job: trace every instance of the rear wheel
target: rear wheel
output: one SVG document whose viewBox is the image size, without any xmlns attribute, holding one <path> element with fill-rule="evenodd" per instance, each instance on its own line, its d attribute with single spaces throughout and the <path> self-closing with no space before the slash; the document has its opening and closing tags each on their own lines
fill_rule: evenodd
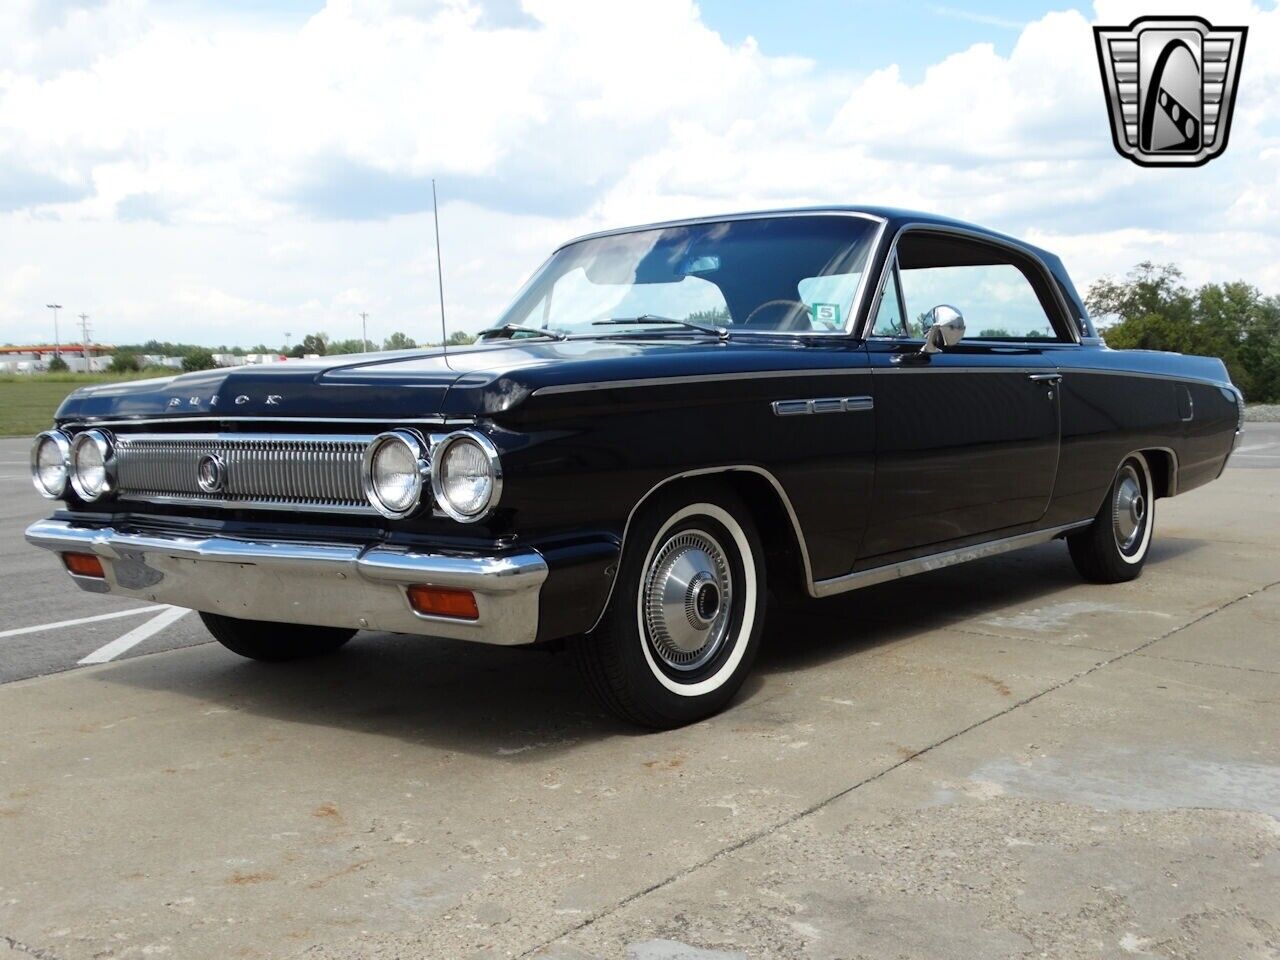
<svg viewBox="0 0 1280 960">
<path fill-rule="evenodd" d="M 710 716 L 724 707 L 741 686 L 754 660 L 763 628 L 767 587 L 763 548 L 747 506 L 729 490 L 712 483 L 683 485 L 658 496 L 632 524 L 609 605 L 597 629 L 574 643 L 576 658 L 587 685 L 608 710 L 627 721 L 655 728 L 673 728 Z"/>
<path fill-rule="evenodd" d="M 1113 583 L 1133 580 L 1140 575 L 1149 549 L 1154 523 L 1154 497 L 1151 473 L 1146 458 L 1141 454 L 1133 454 L 1121 465 L 1105 500 L 1091 526 L 1067 537 L 1071 556 L 1079 573 L 1087 580 L 1100 583 Z"/>
<path fill-rule="evenodd" d="M 226 648 L 244 657 L 261 661 L 280 662 L 318 656 L 334 652 L 354 636 L 356 630 L 240 619 L 200 611 L 200 617 L 211 634 Z"/>
</svg>

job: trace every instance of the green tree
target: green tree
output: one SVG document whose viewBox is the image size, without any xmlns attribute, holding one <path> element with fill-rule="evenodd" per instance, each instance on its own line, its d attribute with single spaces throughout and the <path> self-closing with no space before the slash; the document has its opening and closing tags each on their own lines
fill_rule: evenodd
<svg viewBox="0 0 1280 960">
<path fill-rule="evenodd" d="M 329 344 L 329 355 L 346 355 L 367 352 L 376 348 L 372 342 L 362 341 L 359 337 L 345 340 L 335 341 Z"/>
<path fill-rule="evenodd" d="M 1219 357 L 1225 362 L 1232 379 L 1252 401 L 1280 401 L 1280 298 L 1263 296 L 1258 289 L 1242 281 L 1209 284 L 1193 289 L 1186 286 L 1181 271 L 1174 265 L 1143 262 L 1136 265 L 1122 282 L 1107 276 L 1091 285 L 1085 305 L 1105 325 L 1103 332 L 1108 345 L 1120 349 L 1149 349 Z"/>
<path fill-rule="evenodd" d="M 69 371 L 69 367 L 65 360 L 59 355 L 55 355 L 49 362 L 47 368 L 47 372 L 53 373 Z"/>
<path fill-rule="evenodd" d="M 477 336 L 462 331 L 456 331 L 450 334 L 446 342 L 448 346 L 459 346 L 468 345 L 476 342 Z"/>
<path fill-rule="evenodd" d="M 301 355 L 310 354 L 316 354 L 322 356 L 327 354 L 330 340 L 329 336 L 323 332 L 310 333 L 306 335 L 298 346 L 301 348 Z"/>
<path fill-rule="evenodd" d="M 386 338 L 383 347 L 386 350 L 396 350 L 413 349 L 417 347 L 417 343 L 407 335 L 402 332 L 396 331 Z"/>
<path fill-rule="evenodd" d="M 731 319 L 727 307 L 714 308 L 696 311 L 687 314 L 686 319 L 691 321 L 717 325 L 727 325 Z"/>
<path fill-rule="evenodd" d="M 111 373 L 124 374 L 141 370 L 142 364 L 137 354 L 125 351 L 116 351 L 113 355 L 109 368 Z"/>
<path fill-rule="evenodd" d="M 212 352 L 205 348 L 191 348 L 182 358 L 182 369 L 187 372 L 212 369 L 216 366 Z"/>
</svg>

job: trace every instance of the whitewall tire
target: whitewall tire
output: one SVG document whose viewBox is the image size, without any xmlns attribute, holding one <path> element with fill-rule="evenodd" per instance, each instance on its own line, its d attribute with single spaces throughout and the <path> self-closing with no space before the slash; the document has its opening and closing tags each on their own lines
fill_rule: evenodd
<svg viewBox="0 0 1280 960">
<path fill-rule="evenodd" d="M 1120 466 L 1091 526 L 1068 536 L 1068 545 L 1072 559 L 1082 577 L 1092 582 L 1113 583 L 1131 580 L 1139 576 L 1148 554 L 1154 527 L 1154 486 L 1148 461 L 1141 452 L 1128 455 Z"/>
<path fill-rule="evenodd" d="M 629 529 L 609 605 L 597 629 L 574 644 L 578 661 L 588 685 L 607 709 L 626 720 L 658 729 L 679 726 L 710 716 L 725 706 L 742 685 L 758 649 L 765 614 L 766 572 L 762 545 L 747 506 L 729 489 L 707 480 L 660 491 L 639 513 Z"/>
</svg>

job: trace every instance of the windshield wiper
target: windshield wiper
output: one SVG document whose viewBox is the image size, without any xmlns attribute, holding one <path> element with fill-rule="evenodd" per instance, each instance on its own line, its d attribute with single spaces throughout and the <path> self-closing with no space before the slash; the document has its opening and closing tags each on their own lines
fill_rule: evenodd
<svg viewBox="0 0 1280 960">
<path fill-rule="evenodd" d="M 726 327 L 685 319 L 679 319 L 651 314 L 642 314 L 635 317 L 625 317 L 594 321 L 592 325 L 668 324 L 679 325 L 714 335 L 723 340 L 729 339 L 731 333 Z"/>
<path fill-rule="evenodd" d="M 541 328 L 515 323 L 505 323 L 495 327 L 480 331 L 478 337 L 484 339 L 490 338 L 495 339 L 515 339 L 518 333 L 532 334 L 532 337 L 523 337 L 519 339 L 548 338 L 559 341 L 569 339 L 566 333 L 546 328 Z"/>
</svg>

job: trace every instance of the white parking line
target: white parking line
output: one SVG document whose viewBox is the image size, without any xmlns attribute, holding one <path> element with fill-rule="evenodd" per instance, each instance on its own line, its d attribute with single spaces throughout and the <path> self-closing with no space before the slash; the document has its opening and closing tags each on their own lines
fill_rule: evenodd
<svg viewBox="0 0 1280 960">
<path fill-rule="evenodd" d="M 178 607 L 164 607 L 162 612 L 146 623 L 137 627 L 115 640 L 94 651 L 77 662 L 82 665 L 105 663 L 126 652 L 138 644 L 156 634 L 188 613 L 189 609 Z"/>
<path fill-rule="evenodd" d="M 0 638 L 4 638 L 26 634 L 119 618 L 161 611 L 166 609 L 168 605 L 152 605 L 149 606 L 118 611 L 75 619 L 1 631 Z"/>
</svg>

